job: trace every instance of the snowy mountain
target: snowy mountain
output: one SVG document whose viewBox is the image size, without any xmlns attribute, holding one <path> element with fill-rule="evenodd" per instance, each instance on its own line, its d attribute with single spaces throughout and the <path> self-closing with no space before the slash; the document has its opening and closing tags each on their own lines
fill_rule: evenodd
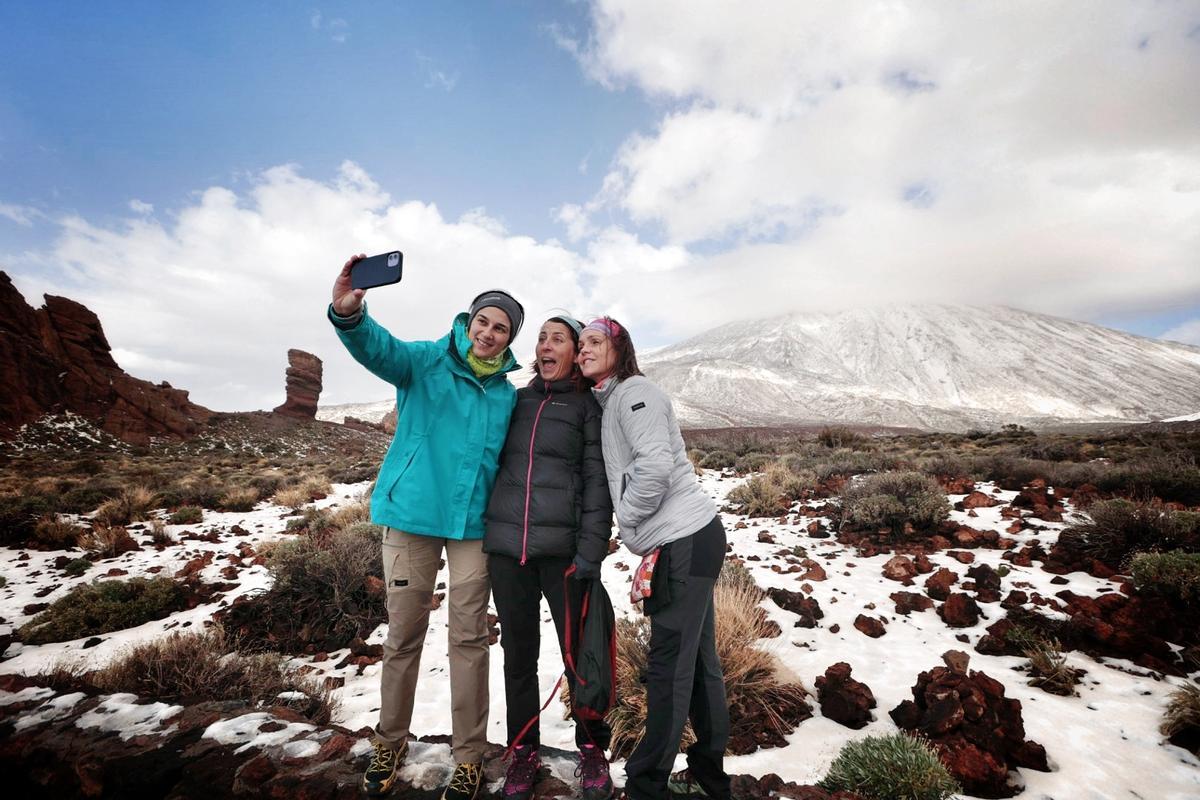
<svg viewBox="0 0 1200 800">
<path fill-rule="evenodd" d="M 360 420 L 378 423 L 395 407 L 395 398 L 365 403 L 352 403 L 323 406 L 319 407 L 316 416 L 318 420 L 342 423 L 346 417 L 353 417 Z"/>
<path fill-rule="evenodd" d="M 687 427 L 749 426 L 832 421 L 955 430 L 1012 423 L 1043 425 L 1069 422 L 1150 421 L 1192 412 L 1200 405 L 1200 347 L 1140 337 L 1094 325 L 1002 307 L 928 305 L 883 307 L 831 313 L 807 313 L 725 325 L 648 355 L 641 363 L 646 373 L 673 397 L 682 424 Z"/>
</svg>

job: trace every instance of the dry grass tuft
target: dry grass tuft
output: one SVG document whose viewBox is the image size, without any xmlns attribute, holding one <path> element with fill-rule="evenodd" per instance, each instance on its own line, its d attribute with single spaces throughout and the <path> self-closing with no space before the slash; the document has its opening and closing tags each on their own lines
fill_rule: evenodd
<svg viewBox="0 0 1200 800">
<path fill-rule="evenodd" d="M 259 498 L 259 490 L 251 486 L 229 489 L 220 499 L 220 505 L 223 510 L 234 512 L 247 512 L 252 511 Z"/>
<path fill-rule="evenodd" d="M 107 558 L 113 558 L 127 552 L 131 552 L 140 549 L 137 543 L 123 526 L 108 525 L 102 522 L 94 522 L 92 530 L 79 537 L 80 546 L 102 559 Z"/>
<path fill-rule="evenodd" d="M 730 713 L 730 754 L 750 753 L 761 746 L 782 746 L 797 723 L 810 716 L 811 710 L 805 700 L 808 693 L 801 684 L 787 681 L 782 674 L 782 666 L 774 654 L 758 648 L 757 641 L 767 634 L 766 619 L 758 605 L 764 595 L 761 589 L 735 576 L 727 582 L 724 569 L 714 592 L 715 630 L 718 655 L 721 661 Z M 617 623 L 617 701 L 608 718 L 612 731 L 612 753 L 615 758 L 628 757 L 645 731 L 646 689 L 640 678 L 645 669 L 650 636 L 650 619 L 641 618 L 637 620 L 620 619 Z M 690 726 L 685 730 L 683 748 L 695 741 Z"/>
<path fill-rule="evenodd" d="M 309 495 L 301 486 L 293 486 L 278 490 L 273 497 L 273 501 L 278 505 L 294 510 L 298 510 L 309 502 Z"/>
<path fill-rule="evenodd" d="M 310 677 L 287 673 L 284 668 L 287 658 L 276 653 L 237 653 L 222 628 L 217 627 L 203 632 L 175 633 L 168 637 L 134 646 L 91 677 L 97 687 L 107 692 L 129 692 L 141 696 L 188 704 L 211 701 L 244 700 L 256 706 L 281 705 L 291 707 L 317 724 L 328 724 L 337 705 L 329 689 Z"/>
<path fill-rule="evenodd" d="M 1193 683 L 1185 683 L 1170 695 L 1160 730 L 1164 735 L 1199 754 L 1200 754 L 1200 687 Z"/>
<path fill-rule="evenodd" d="M 1029 659 L 1028 668 L 1031 675 L 1030 685 L 1037 686 L 1052 694 L 1063 696 L 1077 696 L 1075 687 L 1080 681 L 1081 671 L 1068 666 L 1066 657 L 1059 642 L 1034 636 L 1022 649 L 1023 654 Z"/>
<path fill-rule="evenodd" d="M 86 531 L 68 519 L 56 514 L 50 514 L 44 516 L 35 524 L 33 538 L 37 543 L 50 549 L 66 549 L 78 546 Z"/>
</svg>

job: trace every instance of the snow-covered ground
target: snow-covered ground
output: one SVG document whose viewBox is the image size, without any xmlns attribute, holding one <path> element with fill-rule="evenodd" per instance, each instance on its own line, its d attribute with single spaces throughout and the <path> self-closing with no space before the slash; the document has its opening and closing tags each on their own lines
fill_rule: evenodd
<svg viewBox="0 0 1200 800">
<path fill-rule="evenodd" d="M 943 651 L 960 648 L 971 655 L 971 666 L 1004 683 L 1008 696 L 1021 700 L 1027 737 L 1046 746 L 1053 772 L 1020 771 L 1028 800 L 1098 800 L 1105 797 L 1186 800 L 1200 797 L 1200 759 L 1163 741 L 1158 729 L 1166 699 L 1181 679 L 1141 677 L 1147 671 L 1125 662 L 1070 653 L 1069 664 L 1087 670 L 1077 697 L 1061 698 L 1027 685 L 1021 658 L 984 656 L 972 650 L 985 627 L 1004 615 L 998 603 L 980 604 L 986 616 L 974 628 L 949 629 L 933 610 L 898 616 L 888 595 L 899 590 L 920 591 L 923 575 L 914 588 L 883 578 L 882 567 L 891 555 L 863 558 L 833 540 L 808 537 L 806 516 L 796 524 L 723 515 L 734 555 L 743 560 L 760 586 L 800 590 L 800 582 L 781 552 L 799 545 L 827 571 L 827 581 L 808 581 L 825 615 L 817 629 L 793 628 L 796 617 L 767 599 L 762 604 L 784 633 L 760 642 L 808 687 L 834 662 L 849 662 L 855 678 L 870 686 L 878 702 L 874 721 L 858 732 L 823 718 L 813 699 L 814 715 L 788 737 L 788 746 L 727 759 L 729 772 L 761 775 L 770 772 L 799 783 L 816 783 L 846 741 L 896 730 L 887 712 L 910 696 L 918 673 L 940 665 Z M 241 541 L 257 545 L 285 537 L 286 510 L 265 503 L 247 514 L 207 512 L 199 526 L 170 526 L 171 535 L 218 530 L 221 542 L 191 541 L 156 551 L 146 532 L 136 533 L 144 549 L 100 564 L 78 579 L 67 579 L 49 566 L 62 552 L 1 550 L 0 566 L 9 583 L 0 592 L 0 634 L 30 619 L 22 610 L 29 603 L 52 601 L 78 582 L 92 580 L 114 566 L 135 575 L 172 574 L 209 550 L 216 555 L 200 575 L 207 582 L 237 583 L 218 603 L 266 585 L 270 578 L 264 567 L 243 567 L 233 580 L 220 574 Z M 12 645 L 0 665 L 0 673 L 35 673 L 63 659 L 80 658 L 97 667 L 127 646 L 187 626 L 200 627 L 217 608 L 210 603 L 134 629 L 103 635 L 99 644 L 84 650 L 84 640 L 40 646 Z M 446 659 L 447 609 L 444 603 L 432 613 L 412 727 L 415 734 L 450 734 L 448 673 Z M 307 657 L 292 659 L 293 665 L 344 679 L 338 723 L 354 731 L 374 725 L 379 704 L 379 666 L 336 668 L 348 651 L 338 651 L 319 663 Z M 1051 597 L 1062 589 L 1092 595 L 1117 585 L 1079 572 L 1062 585 L 1037 565 L 1023 569 L 1001 559 L 1001 551 L 977 549 L 974 563 L 1008 567 L 1001 594 L 1014 587 Z M 316 748 L 321 737 L 305 724 L 259 734 L 266 717 L 246 715 L 231 723 L 217 723 L 205 735 L 240 747 L 285 743 L 298 756 Z M 453 764 L 448 745 L 414 743 L 402 777 L 416 785 L 430 787 L 445 781 Z M 621 547 L 604 565 L 604 580 L 620 616 L 637 614 L 628 600 L 629 573 L 615 564 L 635 565 L 638 559 Z M 502 650 L 492 648 L 489 740 L 500 743 L 505 740 Z M 544 607 L 539 679 L 544 697 L 560 675 L 561 661 L 548 609 Z M 542 745 L 573 750 L 573 728 L 554 703 L 542 719 Z M 976 509 L 977 517 L 954 511 L 953 518 L 978 529 L 1008 529 L 998 507 Z M 701 484 L 719 501 L 744 479 L 705 472 Z M 859 632 L 852 623 L 860 613 L 887 618 L 887 634 L 875 640 Z M 22 724 L 68 712 L 74 701 L 67 695 L 29 712 Z M 131 725 L 169 725 L 169 707 L 141 706 Z M 339 485 L 319 506 L 350 504 L 366 485 Z M 1020 543 L 1037 536 L 1047 546 L 1063 525 L 1039 522 L 1045 530 L 1013 535 Z M 968 566 L 942 552 L 929 556 L 935 567 L 948 567 L 964 579 Z M 559 758 L 549 764 L 560 779 L 573 784 L 574 761 Z M 114 695 L 105 702 L 128 713 L 129 697 Z M 27 698 L 0 692 L 0 704 L 34 697 L 36 689 Z M 367 642 L 382 643 L 385 630 L 380 626 Z M 999 492 L 997 498 L 1011 501 L 1014 492 Z M 622 772 L 619 762 L 613 772 L 620 784 Z M 775 543 L 757 541 L 765 531 Z"/>
</svg>

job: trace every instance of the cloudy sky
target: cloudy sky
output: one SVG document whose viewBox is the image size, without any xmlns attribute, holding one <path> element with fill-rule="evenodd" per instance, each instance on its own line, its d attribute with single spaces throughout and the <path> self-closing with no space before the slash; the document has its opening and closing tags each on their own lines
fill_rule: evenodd
<svg viewBox="0 0 1200 800">
<path fill-rule="evenodd" d="M 523 300 L 531 320 L 515 349 L 527 356 L 539 321 L 565 308 L 582 317 L 608 312 L 628 323 L 642 346 L 659 346 L 730 320 L 863 304 L 923 302 L 1000 303 L 1200 345 L 1200 0 L 954 3 L 643 0 L 370 3 L 7 3 L 0 7 L 0 265 L 35 306 L 45 292 L 76 298 L 98 313 L 120 364 L 137 376 L 190 389 L 194 400 L 219 411 L 269 408 L 281 402 L 287 348 L 300 347 L 325 359 L 324 403 L 385 399 L 390 391 L 348 359 L 323 317 L 333 277 L 350 252 L 405 251 L 405 280 L 369 293 L 373 314 L 402 338 L 438 338 L 474 293 L 497 285 Z"/>
</svg>

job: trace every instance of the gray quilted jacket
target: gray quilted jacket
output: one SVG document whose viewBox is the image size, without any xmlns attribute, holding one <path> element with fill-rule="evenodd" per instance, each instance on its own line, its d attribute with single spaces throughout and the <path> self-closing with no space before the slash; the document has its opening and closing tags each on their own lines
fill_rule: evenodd
<svg viewBox="0 0 1200 800">
<path fill-rule="evenodd" d="M 700 487 L 691 463 L 669 397 L 645 377 L 634 376 L 622 381 L 608 379 L 602 388 L 593 390 L 602 408 L 602 444 L 607 477 L 621 540 L 634 554 L 645 555 L 664 544 L 691 535 L 709 523 L 717 514 L 716 504 Z"/>
</svg>

